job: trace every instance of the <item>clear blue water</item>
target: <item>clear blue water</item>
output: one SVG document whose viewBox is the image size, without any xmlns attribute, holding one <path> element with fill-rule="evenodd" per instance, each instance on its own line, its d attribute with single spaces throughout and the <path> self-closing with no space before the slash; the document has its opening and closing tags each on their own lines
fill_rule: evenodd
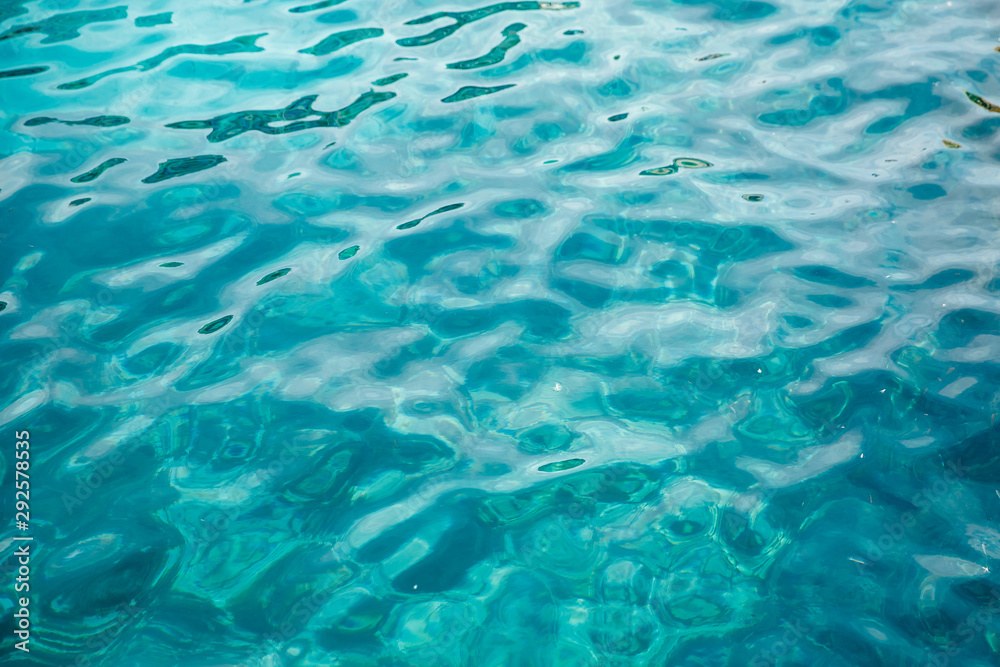
<svg viewBox="0 0 1000 667">
<path fill-rule="evenodd" d="M 1000 371 L 999 6 L 989 0 L 674 0 L 523 2 L 476 6 L 439 0 L 237 0 L 114 2 L 0 0 L 0 393 L 4 518 L 13 518 L 14 430 L 31 430 L 32 653 L 1 643 L 8 664 L 142 666 L 296 666 L 997 665 L 1000 660 Z M 7 628 L 14 610 L 13 526 L 1 534 L 0 600 Z"/>
</svg>

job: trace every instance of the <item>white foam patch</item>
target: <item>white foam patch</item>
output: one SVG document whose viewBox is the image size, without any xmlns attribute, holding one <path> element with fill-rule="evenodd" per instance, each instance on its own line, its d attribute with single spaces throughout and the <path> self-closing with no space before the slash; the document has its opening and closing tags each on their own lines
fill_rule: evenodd
<svg viewBox="0 0 1000 667">
<path fill-rule="evenodd" d="M 914 557 L 918 564 L 934 575 L 945 578 L 975 578 L 983 576 L 989 573 L 989 569 L 969 561 L 954 557 L 935 555 L 916 555 Z"/>
<path fill-rule="evenodd" d="M 764 488 L 784 488 L 795 485 L 823 474 L 844 463 L 860 457 L 862 437 L 860 431 L 853 431 L 846 434 L 838 441 L 829 445 L 822 445 L 806 448 L 800 451 L 796 462 L 788 465 L 781 465 L 769 461 L 747 457 L 736 459 L 735 466 L 753 475 Z"/>
<path fill-rule="evenodd" d="M 38 407 L 44 404 L 48 399 L 48 391 L 43 389 L 38 389 L 29 393 L 17 400 L 2 411 L 0 411 L 0 425 L 8 424 Z"/>
</svg>

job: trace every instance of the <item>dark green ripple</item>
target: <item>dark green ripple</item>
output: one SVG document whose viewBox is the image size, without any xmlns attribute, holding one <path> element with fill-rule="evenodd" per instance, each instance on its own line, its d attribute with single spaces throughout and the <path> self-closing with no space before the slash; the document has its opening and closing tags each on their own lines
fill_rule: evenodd
<svg viewBox="0 0 1000 667">
<path fill-rule="evenodd" d="M 445 103 L 451 103 L 463 101 L 474 98 L 495 93 L 515 86 L 517 84 L 507 84 L 491 87 L 469 86 L 464 86 L 454 93 L 440 100 Z"/>
<path fill-rule="evenodd" d="M 198 334 L 211 334 L 218 331 L 224 327 L 233 319 L 233 315 L 228 315 L 211 322 L 205 325 L 198 330 Z"/>
<path fill-rule="evenodd" d="M 70 179 L 72 183 L 84 183 L 92 181 L 96 179 L 104 173 L 108 169 L 122 163 L 128 161 L 124 158 L 111 158 L 103 162 L 96 167 L 85 173 Z"/>
<path fill-rule="evenodd" d="M 348 46 L 364 40 L 373 39 L 381 36 L 385 32 L 379 28 L 360 28 L 332 34 L 311 47 L 300 50 L 299 52 L 317 56 L 327 55 Z"/>
<path fill-rule="evenodd" d="M 172 23 L 172 12 L 165 12 L 157 14 L 139 17 L 136 18 L 134 22 L 137 27 L 154 27 L 160 25 L 166 25 Z"/>
<path fill-rule="evenodd" d="M 0 71 L 0 79 L 34 75 L 40 73 L 47 71 L 50 68 L 47 66 L 36 66 L 32 67 L 20 68 L 10 70 Z"/>
<path fill-rule="evenodd" d="M 88 77 L 59 85 L 58 89 L 69 90 L 75 90 L 88 87 L 107 77 L 131 71 L 148 71 L 158 66 L 169 59 L 185 54 L 218 56 L 262 52 L 263 48 L 256 46 L 255 42 L 268 33 L 261 33 L 234 38 L 229 41 L 206 45 L 187 44 L 170 47 L 153 57 L 140 61 L 134 65 L 116 68 Z"/>
<path fill-rule="evenodd" d="M 77 121 L 65 120 L 49 117 L 35 117 L 24 122 L 24 126 L 37 126 L 52 123 L 61 123 L 67 125 L 83 125 L 97 127 L 113 127 L 130 123 L 129 117 L 119 116 L 97 116 Z"/>
<path fill-rule="evenodd" d="M 228 113 L 208 120 L 183 121 L 167 124 L 167 127 L 178 129 L 211 129 L 207 139 L 211 142 L 221 142 L 252 130 L 271 135 L 280 135 L 310 129 L 325 127 L 341 127 L 347 125 L 365 110 L 395 97 L 396 93 L 368 91 L 359 96 L 355 101 L 341 109 L 329 112 L 318 111 L 311 107 L 318 95 L 312 95 L 298 99 L 285 108 L 276 110 L 251 110 Z M 293 121 L 284 125 L 272 127 L 270 123 Z"/>
<path fill-rule="evenodd" d="M 87 25 L 95 23 L 121 20 L 127 18 L 127 9 L 124 5 L 101 10 L 69 12 L 64 14 L 58 14 L 38 22 L 14 27 L 0 34 L 0 41 L 35 33 L 40 33 L 46 35 L 40 44 L 50 44 L 70 40 L 80 36 L 79 29 Z"/>
<path fill-rule="evenodd" d="M 486 54 L 477 58 L 447 64 L 446 67 L 450 69 L 474 69 L 489 66 L 502 62 L 508 50 L 519 44 L 520 40 L 518 33 L 527 26 L 522 23 L 515 23 L 505 28 L 502 32 L 504 39 L 499 45 L 493 48 Z"/>
<path fill-rule="evenodd" d="M 160 163 L 158 170 L 153 174 L 142 179 L 143 183 L 151 184 L 177 177 L 209 169 L 227 161 L 225 157 L 218 155 L 202 155 L 197 156 L 173 159 Z"/>
<path fill-rule="evenodd" d="M 524 2 L 505 2 L 462 12 L 437 12 L 415 19 L 406 22 L 406 25 L 419 25 L 445 18 L 453 19 L 455 23 L 435 30 L 425 35 L 417 37 L 397 39 L 397 44 L 406 47 L 424 46 L 441 40 L 453 34 L 462 27 L 474 22 L 504 11 L 547 10 L 556 10 L 575 9 L 581 5 L 577 2 L 544 2 L 526 1 Z"/>
</svg>

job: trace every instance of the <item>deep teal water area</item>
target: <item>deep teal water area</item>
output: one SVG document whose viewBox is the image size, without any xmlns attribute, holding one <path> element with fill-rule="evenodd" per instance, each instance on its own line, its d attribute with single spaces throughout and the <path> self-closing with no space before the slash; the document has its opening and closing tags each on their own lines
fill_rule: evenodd
<svg viewBox="0 0 1000 667">
<path fill-rule="evenodd" d="M 13 520 L 15 429 L 31 431 L 32 652 L 14 650 L 14 526 L 0 532 L 4 664 L 146 667 L 796 665 L 986 666 L 1000 664 L 1000 51 L 1000 6 L 990 0 L 593 0 L 481 4 L 428 0 L 144 0 L 0 0 L 0 411 L 4 518 Z"/>
</svg>

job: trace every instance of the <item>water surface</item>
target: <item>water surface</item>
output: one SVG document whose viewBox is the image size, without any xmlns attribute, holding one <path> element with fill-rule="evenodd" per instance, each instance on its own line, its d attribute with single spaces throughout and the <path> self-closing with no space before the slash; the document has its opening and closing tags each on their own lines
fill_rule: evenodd
<svg viewBox="0 0 1000 667">
<path fill-rule="evenodd" d="M 1000 315 L 998 6 L 989 1 L 657 0 L 467 4 L 428 0 L 237 0 L 113 2 L 6 0 L 0 16 L 0 424 L 32 432 L 33 631 L 30 657 L 1 641 L 11 664 L 142 666 L 268 666 L 995 665 L 1000 658 L 1000 426 Z M 8 561 L 0 581 L 0 607 L 13 614 L 13 571 Z M 13 491 L 13 456 L 4 455 L 4 503 Z M 0 540 L 9 555 L 13 527 Z"/>
</svg>

